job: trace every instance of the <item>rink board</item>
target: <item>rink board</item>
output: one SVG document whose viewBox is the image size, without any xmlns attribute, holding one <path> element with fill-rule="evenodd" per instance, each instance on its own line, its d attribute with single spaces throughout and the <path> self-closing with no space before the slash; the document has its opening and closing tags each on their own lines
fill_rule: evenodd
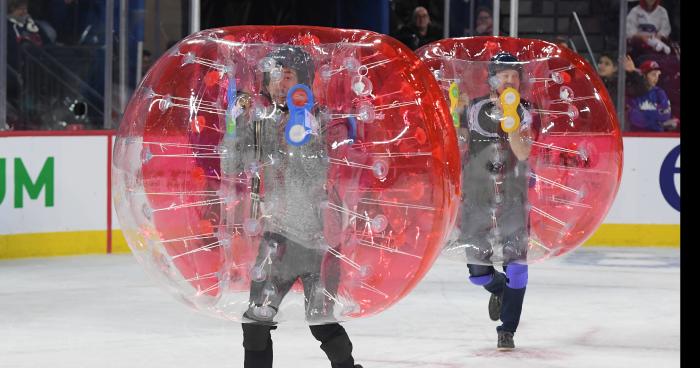
<svg viewBox="0 0 700 368">
<path fill-rule="evenodd" d="M 61 132 L 42 132 L 0 133 L 0 258 L 12 258 L 77 254 L 127 252 L 128 248 L 121 233 L 111 199 L 110 163 L 114 131 L 90 131 L 77 133 Z M 630 246 L 680 246 L 680 137 L 624 137 L 624 166 L 621 184 L 615 201 L 599 230 L 587 241 L 585 245 Z"/>
</svg>

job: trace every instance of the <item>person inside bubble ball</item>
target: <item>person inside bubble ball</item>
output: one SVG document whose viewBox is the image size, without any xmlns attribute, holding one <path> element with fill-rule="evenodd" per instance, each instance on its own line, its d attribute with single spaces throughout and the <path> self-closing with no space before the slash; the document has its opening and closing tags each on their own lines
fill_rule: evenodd
<svg viewBox="0 0 700 368">
<path fill-rule="evenodd" d="M 470 280 L 474 285 L 482 286 L 491 293 L 488 308 L 490 319 L 503 322 L 497 329 L 497 349 L 502 350 L 514 349 L 513 337 L 519 324 L 528 276 L 528 267 L 526 261 L 529 236 L 527 195 L 530 176 L 528 162 L 531 146 L 533 118 L 528 111 L 529 103 L 519 97 L 524 70 L 522 65 L 514 55 L 502 52 L 491 58 L 488 68 L 489 95 L 474 99 L 466 111 L 466 121 L 468 126 L 460 129 L 460 141 L 467 144 L 467 151 L 463 160 L 463 196 L 458 243 L 466 251 Z M 494 265 L 502 265 L 504 273 L 497 271 Z M 519 119 L 519 124 L 511 124 Z"/>
<path fill-rule="evenodd" d="M 245 209 L 244 231 L 260 239 L 257 258 L 250 272 L 251 279 L 249 305 L 243 317 L 243 344 L 245 351 L 244 368 L 272 368 L 273 350 L 270 330 L 276 329 L 275 318 L 283 299 L 298 279 L 302 282 L 305 300 L 306 318 L 313 336 L 319 341 L 333 368 L 363 368 L 355 363 L 352 354 L 353 346 L 345 329 L 334 319 L 333 312 L 339 281 L 339 265 L 337 257 L 327 256 L 331 241 L 324 233 L 340 232 L 339 222 L 332 216 L 323 216 L 320 202 L 337 199 L 337 193 L 330 193 L 327 177 L 327 142 L 338 130 L 330 126 L 321 127 L 313 110 L 311 91 L 314 79 L 314 65 L 310 55 L 298 46 L 282 46 L 268 54 L 263 62 L 262 104 L 256 106 L 251 95 L 238 93 L 235 102 L 239 108 L 233 135 L 228 126 L 224 144 L 232 154 L 222 164 L 222 172 L 230 177 L 245 172 L 251 189 L 243 194 L 252 197 L 250 208 Z M 226 214 L 227 221 L 236 222 L 232 214 Z M 295 125 L 301 125 L 303 129 L 296 129 Z"/>
</svg>

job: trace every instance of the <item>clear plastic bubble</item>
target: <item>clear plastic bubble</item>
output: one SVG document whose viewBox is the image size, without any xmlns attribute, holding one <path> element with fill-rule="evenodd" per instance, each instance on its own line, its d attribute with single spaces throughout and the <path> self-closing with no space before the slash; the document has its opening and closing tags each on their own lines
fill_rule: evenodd
<svg viewBox="0 0 700 368">
<path fill-rule="evenodd" d="M 161 111 L 164 112 L 169 109 L 172 105 L 172 100 L 170 96 L 168 95 L 164 96 L 159 101 L 158 106 Z"/>
<path fill-rule="evenodd" d="M 366 123 L 370 123 L 374 121 L 375 117 L 375 110 L 373 105 L 369 103 L 362 103 L 357 109 L 357 119 Z"/>
<path fill-rule="evenodd" d="M 272 242 L 268 244 L 269 252 L 270 256 L 275 256 L 277 253 L 279 244 L 276 242 Z"/>
<path fill-rule="evenodd" d="M 562 84 L 564 81 L 564 79 L 561 73 L 559 72 L 552 72 L 551 75 L 552 80 L 557 84 Z"/>
<path fill-rule="evenodd" d="M 258 70 L 262 72 L 269 72 L 271 71 L 277 67 L 277 63 L 274 59 L 269 57 L 265 57 L 265 58 L 260 59 L 258 63 Z"/>
<path fill-rule="evenodd" d="M 153 214 L 153 212 L 150 206 L 147 205 L 149 204 L 143 204 L 142 208 L 142 212 L 145 217 L 149 219 L 151 219 Z"/>
<path fill-rule="evenodd" d="M 367 78 L 363 76 L 354 76 L 351 81 L 352 89 L 355 94 L 361 97 L 366 96 L 372 93 L 372 85 L 371 81 Z"/>
<path fill-rule="evenodd" d="M 372 172 L 374 176 L 378 179 L 382 180 L 386 178 L 388 174 L 389 170 L 389 165 L 387 161 L 385 160 L 376 160 L 372 165 Z"/>
<path fill-rule="evenodd" d="M 250 177 L 257 176 L 259 173 L 260 164 L 258 162 L 254 161 L 253 162 L 247 163 L 245 167 L 245 173 Z"/>
<path fill-rule="evenodd" d="M 567 117 L 568 115 L 569 119 L 574 120 L 578 118 L 579 116 L 579 110 L 575 105 L 571 104 L 570 104 L 567 109 Z"/>
<path fill-rule="evenodd" d="M 358 75 L 361 76 L 365 76 L 367 75 L 369 70 L 367 66 L 365 65 L 360 65 L 357 71 Z"/>
<path fill-rule="evenodd" d="M 189 53 L 184 54 L 182 60 L 182 64 L 183 66 L 186 65 L 193 63 L 196 59 L 195 55 L 191 52 L 187 52 Z"/>
<path fill-rule="evenodd" d="M 376 233 L 380 233 L 382 232 L 387 228 L 388 224 L 388 219 L 383 215 L 376 215 L 371 221 L 371 226 L 372 232 Z"/>
<path fill-rule="evenodd" d="M 265 106 L 260 104 L 254 103 L 252 109 L 252 115 L 257 119 L 263 119 L 267 117 L 268 113 L 268 108 Z"/>
<path fill-rule="evenodd" d="M 256 266 L 251 269 L 250 274 L 251 280 L 255 281 L 256 282 L 260 282 L 264 281 L 267 277 L 267 273 L 262 265 L 258 266 Z"/>
<path fill-rule="evenodd" d="M 357 71 L 360 66 L 360 61 L 353 57 L 346 57 L 343 61 L 343 65 L 345 69 L 349 72 L 354 73 Z"/>
<path fill-rule="evenodd" d="M 327 64 L 323 65 L 319 68 L 319 74 L 320 78 L 324 81 L 328 81 L 331 79 L 332 75 L 332 71 L 331 67 Z"/>
<path fill-rule="evenodd" d="M 144 97 L 142 98 L 149 100 L 147 99 L 152 99 L 156 95 L 152 88 L 148 87 L 144 87 L 143 95 Z"/>
<path fill-rule="evenodd" d="M 360 276 L 364 278 L 369 276 L 372 274 L 373 270 L 371 266 L 367 265 L 363 265 L 362 267 L 361 265 L 359 272 Z"/>
<path fill-rule="evenodd" d="M 562 86 L 560 89 L 560 94 L 559 94 L 562 101 L 570 102 L 574 97 L 574 94 L 573 89 L 567 86 Z"/>
<path fill-rule="evenodd" d="M 231 245 L 231 240 L 227 238 L 220 238 L 219 241 L 220 246 L 224 249 L 230 249 Z"/>
<path fill-rule="evenodd" d="M 273 81 L 279 81 L 282 77 L 282 69 L 278 67 L 275 67 L 269 71 L 270 75 L 270 80 Z"/>
<path fill-rule="evenodd" d="M 317 119 L 319 124 L 323 125 L 328 124 L 331 120 L 331 114 L 330 109 L 326 106 L 322 106 L 318 108 Z"/>
<path fill-rule="evenodd" d="M 253 310 L 253 314 L 257 317 L 261 319 L 266 320 L 273 318 L 276 313 L 276 312 L 273 307 L 269 306 L 256 306 Z"/>
<path fill-rule="evenodd" d="M 152 159 L 153 155 L 149 147 L 146 147 L 142 152 L 142 163 L 147 163 Z"/>
<path fill-rule="evenodd" d="M 113 187 L 115 206 L 127 242 L 147 271 L 162 280 L 177 299 L 207 314 L 233 321 L 275 323 L 294 320 L 323 325 L 382 312 L 416 286 L 432 263 L 437 252 L 456 213 L 459 188 L 458 151 L 439 90 L 426 90 L 423 83 L 431 77 L 428 69 L 411 56 L 397 58 L 394 42 L 382 42 L 387 36 L 365 31 L 351 31 L 363 44 L 348 43 L 348 31 L 299 27 L 290 33 L 287 28 L 247 26 L 216 30 L 216 39 L 208 32 L 193 34 L 176 47 L 188 52 L 178 57 L 196 66 L 181 67 L 165 62 L 155 62 L 148 88 L 140 85 L 127 109 L 115 143 Z M 280 68 L 293 69 L 304 95 L 288 96 L 293 84 L 275 82 Z M 372 73 L 359 60 L 391 60 L 391 73 Z M 298 34 L 309 34 L 320 41 L 312 47 L 295 45 Z M 405 185 L 418 182 L 434 195 L 417 196 Z M 299 275 L 310 275 L 311 285 L 287 287 Z M 287 106 L 288 97 L 313 99 L 313 104 Z M 226 83 L 211 83 L 215 76 L 231 82 L 235 71 L 235 88 L 224 88 Z M 375 105 L 406 113 L 375 114 Z M 416 131 L 422 131 L 419 150 L 411 137 Z M 439 152 L 439 158 L 428 156 L 428 152 Z M 239 110 L 231 114 L 231 103 Z"/>
<path fill-rule="evenodd" d="M 260 221 L 257 219 L 251 218 L 247 218 L 243 224 L 243 228 L 245 232 L 248 236 L 255 236 L 260 235 L 262 231 L 262 227 Z"/>
<path fill-rule="evenodd" d="M 596 230 L 612 204 L 620 179 L 622 145 L 616 114 L 608 108 L 612 101 L 604 101 L 607 97 L 589 99 L 581 96 L 594 96 L 601 82 L 578 54 L 558 52 L 557 47 L 542 41 L 511 38 L 474 37 L 442 40 L 415 51 L 432 71 L 456 70 L 464 82 L 459 91 L 470 97 L 459 128 L 467 131 L 459 142 L 463 153 L 461 162 L 463 186 L 460 220 L 444 252 L 463 259 L 472 264 L 493 265 L 528 262 L 534 263 L 567 253 L 579 246 Z M 516 88 L 521 96 L 519 107 L 514 112 L 506 95 L 501 102 L 493 99 L 493 95 L 500 95 L 506 87 Z M 504 52 L 518 63 L 498 63 Z M 519 137 L 508 131 L 520 119 Z M 444 99 L 449 103 L 449 90 L 443 90 Z M 528 143 L 522 146 L 514 142 Z"/>
<path fill-rule="evenodd" d="M 236 71 L 237 69 L 237 65 L 235 64 L 225 64 L 223 68 L 223 73 L 230 78 L 235 76 Z"/>
</svg>

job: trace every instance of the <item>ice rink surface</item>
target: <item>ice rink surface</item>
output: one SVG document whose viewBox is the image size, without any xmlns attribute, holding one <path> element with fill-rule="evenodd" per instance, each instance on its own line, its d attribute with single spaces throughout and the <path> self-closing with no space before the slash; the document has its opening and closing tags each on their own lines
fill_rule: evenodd
<svg viewBox="0 0 700 368">
<path fill-rule="evenodd" d="M 509 352 L 496 351 L 496 323 L 489 320 L 487 311 L 488 293 L 468 283 L 466 266 L 453 259 L 439 259 L 427 276 L 409 296 L 378 316 L 344 323 L 353 341 L 355 360 L 366 368 L 413 367 L 468 368 L 627 367 L 680 367 L 680 250 L 666 248 L 578 248 L 569 255 L 530 267 L 530 275 L 521 324 L 515 336 L 516 350 Z M 0 368 L 146 367 L 150 368 L 199 367 L 242 367 L 241 325 L 204 316 L 189 309 L 154 284 L 131 255 L 102 255 L 0 261 Z M 326 368 L 331 366 L 306 327 L 302 322 L 287 322 L 273 332 L 275 368 Z"/>
</svg>

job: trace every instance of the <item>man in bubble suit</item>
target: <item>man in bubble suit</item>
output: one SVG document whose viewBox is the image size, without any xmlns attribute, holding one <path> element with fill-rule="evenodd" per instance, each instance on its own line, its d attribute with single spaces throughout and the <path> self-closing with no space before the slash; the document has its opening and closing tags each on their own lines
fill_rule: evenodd
<svg viewBox="0 0 700 368">
<path fill-rule="evenodd" d="M 460 138 L 466 141 L 468 151 L 463 162 L 464 196 L 461 211 L 461 221 L 458 243 L 465 247 L 471 283 L 485 288 L 491 295 L 488 308 L 490 318 L 495 321 L 501 320 L 502 324 L 497 327 L 498 339 L 497 346 L 499 350 L 509 350 L 514 348 L 513 336 L 519 324 L 527 281 L 528 212 L 527 207 L 527 197 L 529 178 L 528 158 L 530 153 L 532 116 L 528 111 L 529 103 L 519 98 L 523 74 L 523 66 L 513 54 L 502 52 L 491 58 L 488 67 L 488 81 L 490 94 L 473 100 L 466 111 L 468 127 L 460 132 Z M 506 273 L 498 272 L 493 266 L 501 264 Z M 508 129 L 504 128 L 507 121 L 511 123 Z M 512 124 L 515 119 L 520 123 Z"/>
<path fill-rule="evenodd" d="M 222 165 L 223 174 L 232 178 L 244 171 L 250 180 L 251 205 L 248 214 L 244 214 L 244 232 L 261 237 L 256 263 L 251 271 L 250 301 L 242 324 L 245 355 L 244 368 L 272 368 L 273 349 L 270 331 L 277 328 L 274 319 L 284 298 L 298 278 L 303 283 L 306 315 L 313 336 L 319 341 L 333 368 L 363 368 L 354 363 L 351 342 L 344 328 L 335 321 L 332 313 L 339 282 L 339 266 L 336 257 L 326 257 L 328 241 L 324 236 L 324 230 L 339 225 L 330 217 L 323 218 L 319 202 L 332 195 L 327 190 L 327 169 L 326 138 L 329 128 L 322 126 L 308 109 L 295 117 L 303 120 L 302 131 L 294 131 L 294 112 L 309 101 L 314 78 L 314 64 L 309 54 L 296 46 L 282 46 L 268 54 L 264 61 L 262 94 L 266 104 L 254 106 L 250 95 L 238 93 L 235 101 L 241 112 L 236 118 L 236 133 L 226 134 L 223 144 L 231 154 Z M 224 215 L 228 221 L 235 222 L 231 213 Z"/>
</svg>

